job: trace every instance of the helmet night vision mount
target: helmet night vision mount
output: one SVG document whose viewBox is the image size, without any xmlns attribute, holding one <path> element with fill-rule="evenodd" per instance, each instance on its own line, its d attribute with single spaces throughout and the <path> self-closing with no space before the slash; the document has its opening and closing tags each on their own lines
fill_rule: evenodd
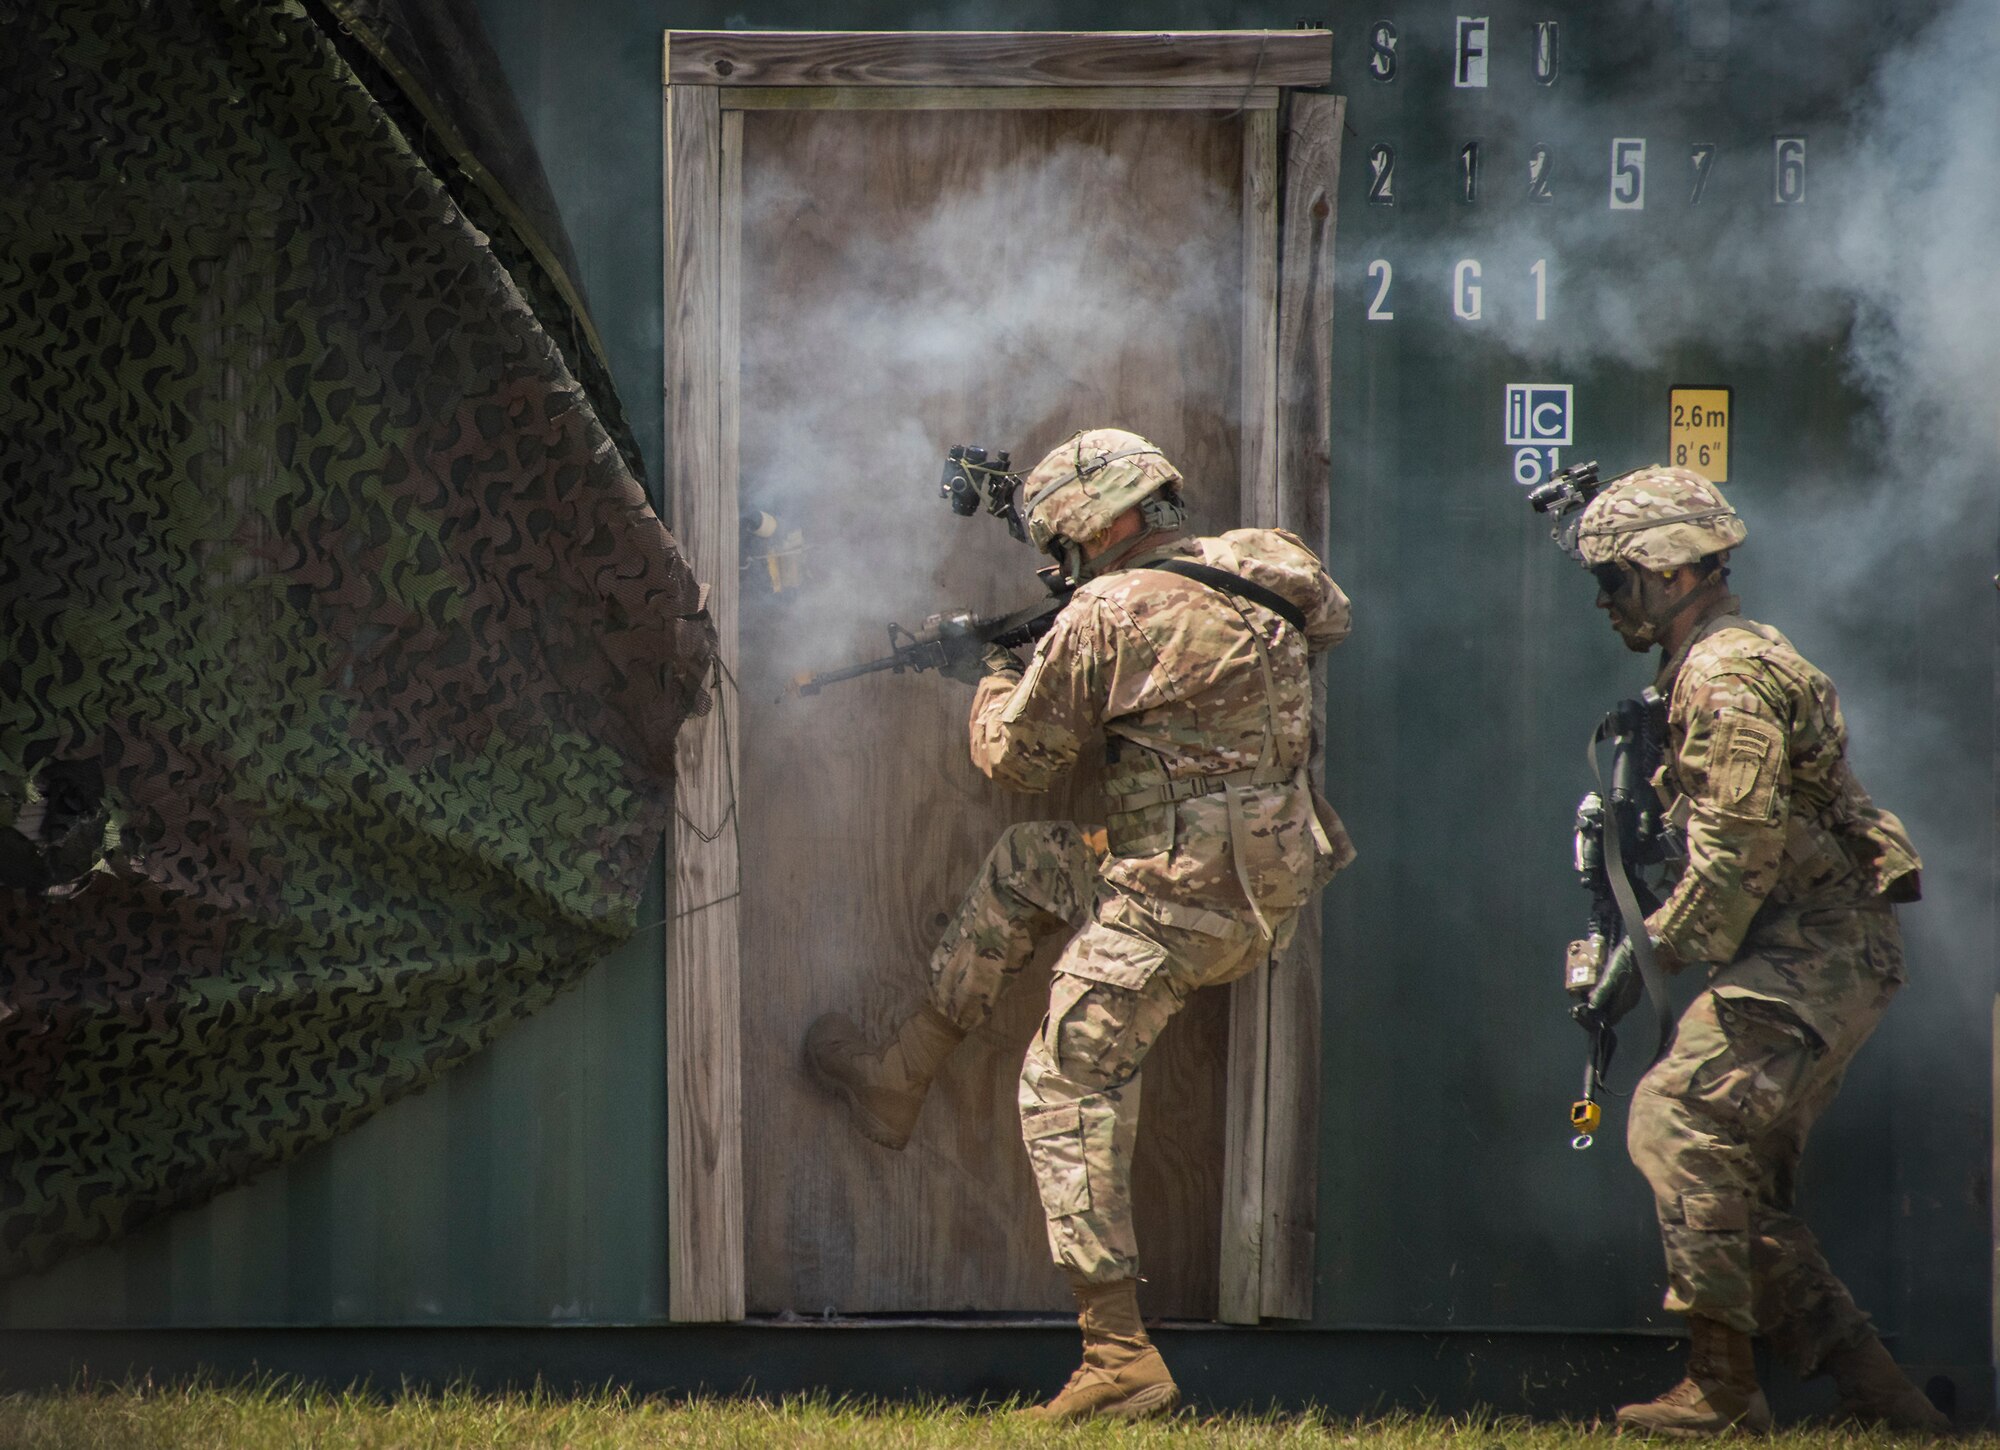
<svg viewBox="0 0 2000 1450">
<path fill-rule="evenodd" d="M 972 445 L 952 445 L 948 451 L 939 488 L 940 496 L 948 500 L 955 515 L 971 517 L 981 509 L 1006 521 L 1011 535 L 1019 542 L 1028 542 L 1027 523 L 1020 506 L 1021 475 L 1010 470 L 1010 453 L 1003 449 L 989 456 L 987 449 Z"/>
<path fill-rule="evenodd" d="M 1537 512 L 1552 516 L 1551 539 L 1579 564 L 1584 562 L 1578 535 L 1584 509 L 1614 480 L 1599 480 L 1597 460 L 1590 460 L 1559 471 L 1527 495 L 1527 502 Z"/>
</svg>

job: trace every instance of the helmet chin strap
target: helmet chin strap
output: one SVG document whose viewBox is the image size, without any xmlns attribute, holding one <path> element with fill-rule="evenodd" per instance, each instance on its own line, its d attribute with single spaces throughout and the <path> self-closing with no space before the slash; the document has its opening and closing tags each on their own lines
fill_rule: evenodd
<svg viewBox="0 0 2000 1450">
<path fill-rule="evenodd" d="M 1709 573 L 1684 595 L 1656 614 L 1650 611 L 1638 630 L 1633 631 L 1633 637 L 1640 642 L 1642 648 L 1657 644 L 1664 646 L 1664 636 L 1673 622 L 1717 589 L 1723 583 L 1724 573 L 1718 569 Z"/>
</svg>

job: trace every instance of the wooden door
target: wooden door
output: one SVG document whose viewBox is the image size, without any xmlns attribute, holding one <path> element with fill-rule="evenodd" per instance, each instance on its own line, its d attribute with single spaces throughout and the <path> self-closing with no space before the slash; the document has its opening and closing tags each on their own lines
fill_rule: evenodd
<svg viewBox="0 0 2000 1450">
<path fill-rule="evenodd" d="M 992 518 L 957 519 L 936 495 L 942 451 L 954 441 L 1011 449 L 1021 467 L 1079 426 L 1127 426 L 1154 438 L 1187 475 L 1199 529 L 1284 521 L 1318 539 L 1324 507 L 1324 409 L 1307 406 L 1297 487 L 1283 486 L 1278 92 L 1269 86 L 1035 90 L 820 86 L 831 63 L 881 76 L 851 56 L 857 37 L 795 37 L 789 62 L 769 37 L 669 35 L 669 395 L 678 528 L 714 594 L 726 668 L 722 708 L 684 748 L 669 1025 L 675 1316 L 1062 1310 L 1069 1300 L 1049 1259 L 1013 1105 L 1020 1059 L 1046 998 L 1047 960 L 1037 962 L 945 1068 L 910 1149 L 893 1154 L 862 1141 L 802 1075 L 798 1042 L 816 1014 L 842 1009 L 879 1034 L 922 999 L 930 947 L 1000 828 L 1013 819 L 1101 819 L 1091 768 L 1050 798 L 1013 797 L 980 778 L 965 758 L 966 689 L 933 676 L 872 676 L 801 698 L 793 676 L 882 653 L 887 625 L 952 605 L 996 612 L 1034 599 L 1036 557 Z M 1317 939 L 1270 979 L 1196 996 L 1149 1058 L 1134 1184 L 1150 1314 L 1252 1320 L 1309 1296 L 1311 1149 L 1293 1130 L 1316 1073 Z M 953 37 L 1040 47 L 1043 69 L 1076 64 L 1072 37 Z M 1273 1020 L 1272 989 L 1310 996 L 1310 1032 Z M 776 517 L 770 542 L 738 537 L 742 511 Z M 1301 255 L 1331 257 L 1326 210 Z M 1330 208 L 1329 130 L 1313 194 Z M 1300 312 L 1307 364 L 1315 347 L 1317 301 Z M 925 37 L 877 37 L 893 58 Z M 742 75 L 735 89 L 685 79 Z"/>
</svg>

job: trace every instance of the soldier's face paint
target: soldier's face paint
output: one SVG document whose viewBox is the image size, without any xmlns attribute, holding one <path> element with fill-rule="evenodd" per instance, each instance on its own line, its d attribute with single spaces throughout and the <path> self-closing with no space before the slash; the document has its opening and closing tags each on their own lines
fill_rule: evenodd
<svg viewBox="0 0 2000 1450">
<path fill-rule="evenodd" d="M 1611 625 L 1629 650 L 1643 654 L 1657 642 L 1657 629 L 1648 617 L 1646 579 L 1640 572 L 1622 564 L 1607 564 L 1594 567 L 1591 572 L 1600 585 L 1596 606 L 1607 611 Z"/>
</svg>

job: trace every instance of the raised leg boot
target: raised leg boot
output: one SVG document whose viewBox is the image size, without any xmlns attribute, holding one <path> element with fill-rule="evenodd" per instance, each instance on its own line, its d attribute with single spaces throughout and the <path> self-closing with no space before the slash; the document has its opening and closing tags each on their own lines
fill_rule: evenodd
<svg viewBox="0 0 2000 1450">
<path fill-rule="evenodd" d="M 1690 1346 L 1685 1379 L 1655 1400 L 1619 1408 L 1616 1419 L 1621 1430 L 1677 1438 L 1704 1438 L 1736 1432 L 1765 1433 L 1772 1427 L 1768 1403 L 1756 1380 L 1751 1336 L 1711 1318 L 1689 1315 Z"/>
<path fill-rule="evenodd" d="M 861 1134 L 877 1144 L 900 1151 L 909 1142 L 933 1076 L 966 1033 L 927 1002 L 902 1022 L 885 1044 L 872 1044 L 852 1021 L 840 1013 L 823 1015 L 810 1026 L 803 1043 L 803 1055 L 810 1075 L 825 1090 L 846 1102 L 851 1123 Z"/>
<path fill-rule="evenodd" d="M 1167 1414 L 1179 1403 L 1179 1392 L 1159 1353 L 1145 1332 L 1137 1303 L 1137 1279 L 1129 1278 L 1103 1283 L 1088 1282 L 1071 1275 L 1071 1286 L 1079 1305 L 1079 1323 L 1083 1336 L 1082 1364 L 1051 1402 L 1022 1411 L 1027 1418 L 1061 1422 L 1095 1417 L 1141 1419 Z"/>
<path fill-rule="evenodd" d="M 1951 1432 L 1951 1422 L 1901 1370 L 1872 1330 L 1861 1342 L 1829 1353 L 1823 1368 L 1835 1377 L 1842 1412 L 1859 1421 L 1896 1430 L 1944 1435 Z"/>
</svg>

